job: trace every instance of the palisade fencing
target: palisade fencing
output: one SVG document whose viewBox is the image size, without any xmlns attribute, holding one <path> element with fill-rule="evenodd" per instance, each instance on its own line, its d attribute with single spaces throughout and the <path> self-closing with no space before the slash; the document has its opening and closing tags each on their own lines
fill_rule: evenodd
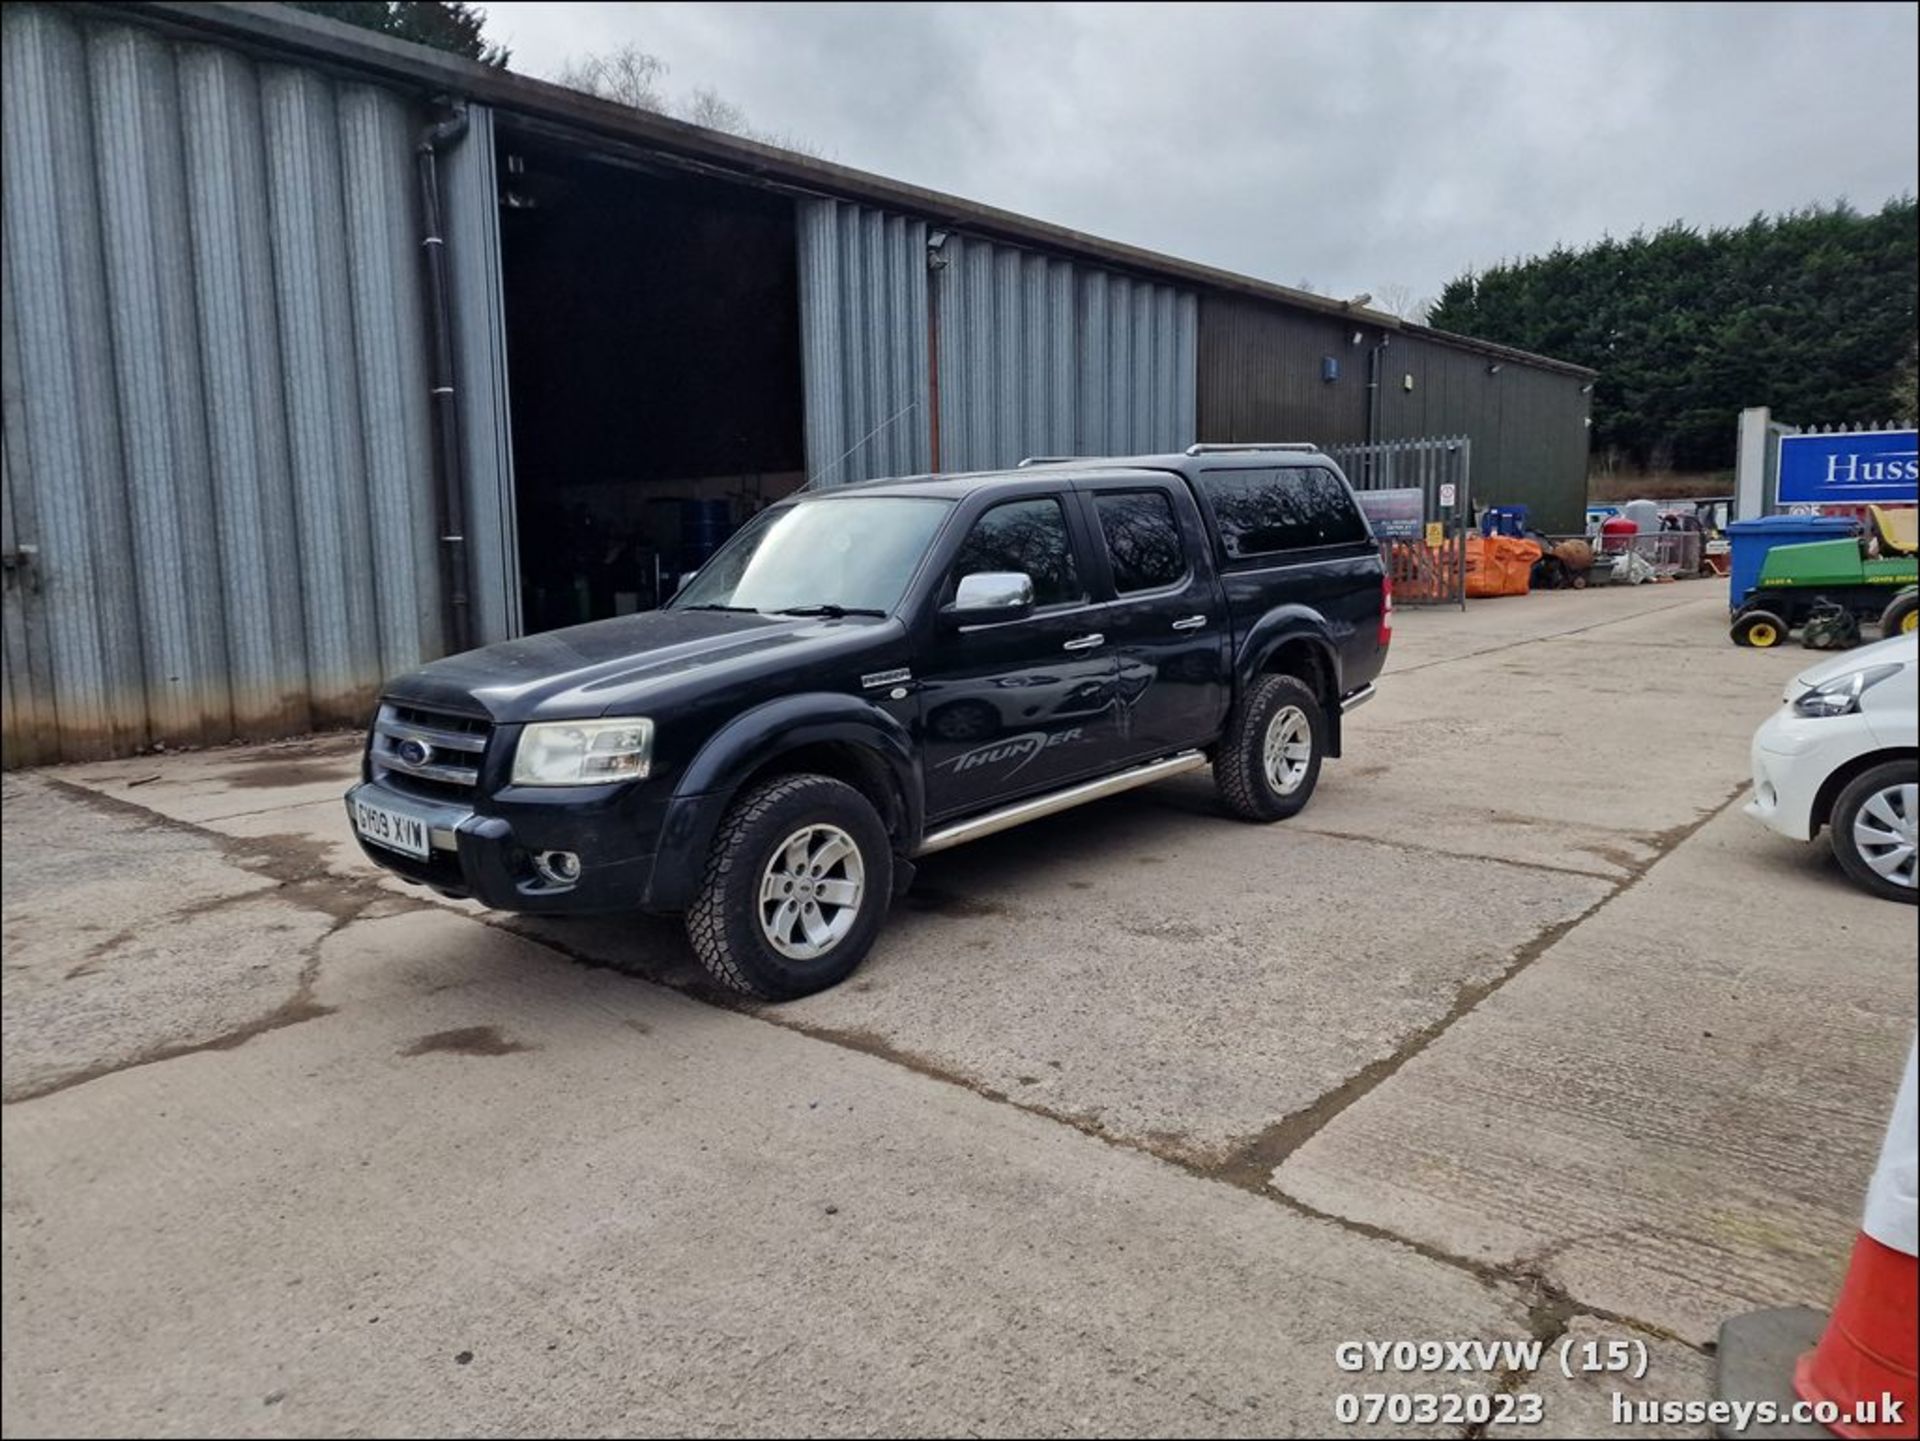
<svg viewBox="0 0 1920 1441">
<path fill-rule="evenodd" d="M 1396 604 L 1455 604 L 1465 609 L 1467 542 L 1473 514 L 1470 487 L 1470 441 L 1461 435 L 1324 446 L 1322 452 L 1340 466 L 1357 491 L 1420 490 L 1422 534 L 1416 537 L 1396 536 L 1381 540 L 1383 554 L 1393 578 Z M 1437 522 L 1442 528 L 1438 546 L 1429 544 L 1426 532 Z"/>
</svg>

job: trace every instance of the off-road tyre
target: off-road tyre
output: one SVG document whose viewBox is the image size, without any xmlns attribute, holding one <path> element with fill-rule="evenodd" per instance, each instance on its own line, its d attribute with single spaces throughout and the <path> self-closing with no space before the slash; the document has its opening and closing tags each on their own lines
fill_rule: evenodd
<svg viewBox="0 0 1920 1441">
<path fill-rule="evenodd" d="M 1305 808 L 1314 791 L 1330 734 L 1330 723 L 1322 703 L 1311 685 L 1293 674 L 1267 674 L 1254 681 L 1233 715 L 1215 754 L 1213 767 L 1217 790 L 1228 809 L 1238 818 L 1263 823 L 1287 819 Z M 1269 778 L 1266 757 L 1267 734 L 1275 719 L 1291 708 L 1304 717 L 1308 728 L 1310 750 L 1303 775 L 1290 791 L 1281 791 Z"/>
<path fill-rule="evenodd" d="M 871 803 L 856 788 L 820 774 L 794 774 L 773 779 L 741 794 L 726 813 L 712 843 L 699 891 L 685 918 L 686 930 L 695 953 L 712 978 L 728 990 L 770 1001 L 790 1000 L 831 987 L 847 977 L 863 960 L 881 927 L 892 896 L 893 852 L 887 829 Z M 853 840 L 864 872 L 863 889 L 852 928 L 822 956 L 802 961 L 777 951 L 762 922 L 761 886 L 769 866 L 790 836 L 810 825 L 830 825 Z"/>
</svg>

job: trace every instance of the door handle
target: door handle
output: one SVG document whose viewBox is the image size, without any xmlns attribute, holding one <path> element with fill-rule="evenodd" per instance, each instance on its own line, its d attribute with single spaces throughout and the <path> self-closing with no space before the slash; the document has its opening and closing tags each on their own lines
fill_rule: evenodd
<svg viewBox="0 0 1920 1441">
<path fill-rule="evenodd" d="M 1099 633 L 1093 633 L 1064 642 L 1063 649 L 1069 651 L 1077 651 L 1088 650 L 1104 644 L 1104 635 Z"/>
<path fill-rule="evenodd" d="M 1195 615 L 1173 622 L 1171 628 L 1177 631 L 1187 631 L 1196 629 L 1205 625 L 1207 618 L 1203 615 Z"/>
</svg>

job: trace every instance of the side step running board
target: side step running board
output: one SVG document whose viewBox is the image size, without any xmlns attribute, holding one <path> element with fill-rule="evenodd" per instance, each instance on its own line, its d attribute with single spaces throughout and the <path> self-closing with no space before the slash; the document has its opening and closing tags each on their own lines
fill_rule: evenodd
<svg viewBox="0 0 1920 1441">
<path fill-rule="evenodd" d="M 926 836 L 914 855 L 924 856 L 1096 800 L 1206 766 L 1207 758 L 1199 751 L 1188 751 L 1154 762 L 1037 797 L 951 825 Z"/>
</svg>

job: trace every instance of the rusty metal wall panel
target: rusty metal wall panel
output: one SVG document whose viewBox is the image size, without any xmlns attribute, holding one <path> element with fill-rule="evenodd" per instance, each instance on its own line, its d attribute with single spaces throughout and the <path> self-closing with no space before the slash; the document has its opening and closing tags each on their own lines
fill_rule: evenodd
<svg viewBox="0 0 1920 1441">
<path fill-rule="evenodd" d="M 122 444 L 121 464 L 127 513 L 131 522 L 147 719 L 158 735 L 196 742 L 223 740 L 231 733 L 208 449 L 200 371 L 190 360 L 196 349 L 192 267 L 177 85 L 171 46 L 149 32 L 111 26 L 87 36 L 103 256 Z"/>
<path fill-rule="evenodd" d="M 797 214 L 807 467 L 810 483 L 823 486 L 927 471 L 932 464 L 925 222 L 832 200 L 801 200 Z"/>
<path fill-rule="evenodd" d="M 36 586 L 46 613 L 50 692 L 43 710 L 55 718 L 54 753 L 78 759 L 116 754 L 145 739 L 145 697 L 130 539 L 121 487 L 118 415 L 112 394 L 113 358 L 94 173 L 85 43 L 81 32 L 46 7 L 8 6 L 0 10 L 5 39 L 0 45 L 0 131 L 7 286 L 5 310 L 11 330 L 8 422 L 24 432 L 9 477 L 17 495 L 26 490 L 32 505 L 16 508 L 16 545 L 36 547 L 20 581 Z"/>
<path fill-rule="evenodd" d="M 371 552 L 376 573 L 385 576 L 434 576 L 440 551 L 430 508 L 421 514 L 422 479 L 434 474 L 428 390 L 419 380 L 428 373 L 425 315 L 412 290 L 421 261 L 412 207 L 382 187 L 348 184 L 343 191 L 355 363 L 362 403 Z M 337 101 L 344 174 L 406 176 L 412 172 L 414 138 L 412 116 L 380 89 L 351 85 L 342 87 Z M 442 610 L 437 586 L 375 587 L 376 623 L 382 676 L 397 674 L 439 650 Z"/>
<path fill-rule="evenodd" d="M 474 644 L 490 644 L 520 635 L 522 619 L 503 286 L 494 115 L 487 106 L 470 105 L 467 134 L 443 158 L 439 170 L 444 199 L 442 226 L 448 247 L 448 283 L 452 316 L 457 405 L 461 432 L 471 631 Z"/>
<path fill-rule="evenodd" d="M 954 235 L 945 242 L 946 265 L 935 273 L 938 322 L 940 467 L 948 472 L 1009 466 L 1028 456 L 1050 454 L 1123 454 L 1180 449 L 1195 439 L 1193 358 L 1196 352 L 1197 307 L 1192 293 L 980 238 Z"/>
<path fill-rule="evenodd" d="M 199 161 L 188 170 L 188 198 L 196 252 L 194 273 L 224 614 L 229 685 L 236 732 L 247 736 L 291 733 L 307 727 L 306 629 L 299 605 L 258 603 L 299 573 L 299 551 L 284 408 L 264 151 L 258 89 L 251 64 L 233 52 L 197 46 L 179 54 L 185 146 Z"/>
<path fill-rule="evenodd" d="M 5 509 L 7 534 L 6 764 L 121 754 L 138 747 L 286 734 L 316 723 L 359 723 L 382 675 L 422 663 L 442 647 L 422 310 L 409 139 L 421 116 L 399 95 L 53 6 L 20 3 L 4 8 Z"/>
</svg>

